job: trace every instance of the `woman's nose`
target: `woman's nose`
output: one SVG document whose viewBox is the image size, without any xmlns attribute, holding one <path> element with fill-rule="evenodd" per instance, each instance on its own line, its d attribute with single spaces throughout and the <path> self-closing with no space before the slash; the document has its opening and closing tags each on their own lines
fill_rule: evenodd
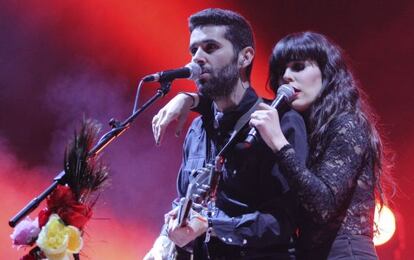
<svg viewBox="0 0 414 260">
<path fill-rule="evenodd" d="M 293 77 L 292 72 L 290 69 L 291 68 L 286 68 L 285 72 L 284 73 L 282 78 L 284 82 L 285 83 L 289 83 L 293 81 Z"/>
</svg>

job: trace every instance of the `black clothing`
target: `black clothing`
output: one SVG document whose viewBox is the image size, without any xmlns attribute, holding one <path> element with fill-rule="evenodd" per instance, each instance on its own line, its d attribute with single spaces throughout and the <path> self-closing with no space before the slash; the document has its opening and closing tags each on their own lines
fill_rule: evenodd
<svg viewBox="0 0 414 260">
<path fill-rule="evenodd" d="M 342 260 L 346 259 L 359 260 L 374 260 L 378 259 L 372 238 L 362 235 L 354 235 L 350 236 L 344 235 L 339 235 L 335 240 L 332 245 L 327 259 L 332 260 Z M 308 259 L 307 254 L 301 259 Z M 320 259 L 326 259 L 322 255 Z"/>
<path fill-rule="evenodd" d="M 216 235 L 209 244 L 216 259 L 223 257 L 227 259 L 249 259 L 261 257 L 265 259 L 287 259 L 293 253 L 288 251 L 292 246 L 292 237 L 296 228 L 294 217 L 296 204 L 288 185 L 275 162 L 275 155 L 263 142 L 246 150 L 232 149 L 227 158 L 218 188 L 216 204 L 218 211 L 212 218 L 213 230 Z M 189 177 L 192 170 L 204 167 L 213 160 L 216 154 L 225 143 L 236 122 L 257 101 L 257 96 L 253 89 L 249 88 L 239 105 L 230 111 L 225 111 L 218 121 L 218 126 L 214 122 L 214 108 L 210 105 L 201 112 L 202 116 L 195 119 L 190 127 L 185 140 L 183 159 L 177 182 L 179 196 L 184 197 L 189 181 Z M 282 129 L 289 142 L 294 146 L 298 160 L 305 161 L 307 153 L 307 146 L 305 125 L 302 117 L 295 111 L 289 110 L 281 118 Z M 240 134 L 239 142 L 245 138 L 247 134 Z M 244 132 L 249 131 L 248 126 Z"/>
<path fill-rule="evenodd" d="M 368 153 L 369 141 L 368 131 L 359 124 L 355 115 L 347 114 L 337 118 L 328 126 L 327 139 L 327 144 L 317 162 L 307 168 L 303 162 L 297 155 L 294 147 L 286 146 L 277 153 L 278 162 L 292 189 L 296 194 L 302 207 L 303 215 L 299 223 L 300 229 L 297 251 L 306 259 L 325 259 L 330 256 L 339 254 L 338 245 L 345 236 L 350 242 L 357 238 L 365 237 L 367 239 L 360 239 L 359 246 L 363 247 L 373 255 L 376 255 L 372 245 L 374 206 L 375 208 L 374 185 L 374 176 L 372 164 L 372 156 Z"/>
</svg>

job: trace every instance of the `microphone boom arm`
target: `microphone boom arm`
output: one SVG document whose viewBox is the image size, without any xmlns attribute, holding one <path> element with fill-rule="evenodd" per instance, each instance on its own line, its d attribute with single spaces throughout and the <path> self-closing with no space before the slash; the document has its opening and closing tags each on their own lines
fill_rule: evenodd
<svg viewBox="0 0 414 260">
<path fill-rule="evenodd" d="M 109 123 L 112 129 L 106 133 L 102 136 L 94 147 L 90 150 L 88 154 L 88 158 L 92 158 L 99 154 L 100 152 L 114 140 L 125 132 L 129 128 L 131 124 L 137 116 L 147 109 L 150 105 L 160 98 L 166 95 L 169 91 L 171 87 L 171 81 L 164 81 L 160 83 L 160 87 L 154 95 L 145 103 L 138 109 L 134 108 L 133 112 L 127 119 L 122 122 L 119 122 L 112 118 Z M 14 216 L 9 220 L 9 227 L 15 227 L 22 219 L 24 217 L 31 213 L 48 195 L 54 191 L 58 184 L 65 184 L 65 171 L 61 171 L 53 180 L 53 183 L 48 187 L 37 197 L 36 197 L 31 201 L 21 210 Z"/>
</svg>

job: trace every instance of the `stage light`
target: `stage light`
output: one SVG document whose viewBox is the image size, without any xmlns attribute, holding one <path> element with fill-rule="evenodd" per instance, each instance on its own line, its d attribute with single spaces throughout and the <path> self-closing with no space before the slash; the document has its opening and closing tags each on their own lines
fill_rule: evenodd
<svg viewBox="0 0 414 260">
<path fill-rule="evenodd" d="M 396 229 L 396 220 L 394 214 L 389 208 L 384 205 L 380 212 L 380 206 L 381 205 L 377 204 L 375 209 L 374 222 L 374 230 L 376 230 L 376 232 L 374 232 L 374 236 L 373 240 L 375 246 L 383 245 L 384 244 L 390 240 L 394 234 Z"/>
</svg>

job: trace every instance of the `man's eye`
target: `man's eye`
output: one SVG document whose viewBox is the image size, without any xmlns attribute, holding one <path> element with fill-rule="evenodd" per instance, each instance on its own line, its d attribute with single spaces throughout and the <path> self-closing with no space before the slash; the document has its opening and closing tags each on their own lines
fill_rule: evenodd
<svg viewBox="0 0 414 260">
<path fill-rule="evenodd" d="M 211 53 L 219 47 L 215 44 L 208 44 L 205 46 L 205 50 L 207 53 Z"/>
<path fill-rule="evenodd" d="M 301 71 L 305 68 L 305 64 L 301 62 L 296 62 L 291 65 L 291 69 L 294 71 Z"/>
</svg>

